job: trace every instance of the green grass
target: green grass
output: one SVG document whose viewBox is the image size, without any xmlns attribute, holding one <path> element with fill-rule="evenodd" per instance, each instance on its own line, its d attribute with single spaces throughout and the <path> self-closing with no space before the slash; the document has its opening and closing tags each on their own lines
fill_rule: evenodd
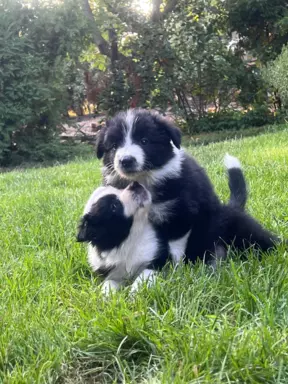
<svg viewBox="0 0 288 384">
<path fill-rule="evenodd" d="M 241 139 L 245 137 L 257 136 L 266 133 L 278 132 L 287 129 L 287 124 L 275 124 L 273 125 L 268 125 L 257 127 L 252 127 L 240 130 L 233 129 L 218 131 L 211 132 L 193 133 L 190 135 L 183 135 L 182 140 L 185 146 L 201 146 L 206 145 L 217 142 L 234 139 Z"/>
<path fill-rule="evenodd" d="M 94 159 L 90 161 L 80 161 L 51 168 L 16 171 L 0 175 L 1 254 L 0 263 L 0 383 L 150 383 L 288 383 L 288 253 L 281 247 L 271 255 L 265 255 L 260 262 L 251 254 L 244 263 L 237 256 L 221 266 L 214 275 L 208 268 L 200 264 L 193 267 L 181 266 L 175 270 L 169 266 L 159 275 L 156 286 L 149 290 L 145 288 L 132 300 L 126 288 L 107 301 L 101 295 L 97 278 L 93 277 L 87 264 L 85 247 L 75 242 L 77 223 L 89 194 L 100 182 L 100 164 Z M 227 200 L 228 186 L 222 163 L 224 154 L 228 152 L 241 158 L 250 188 L 248 210 L 267 227 L 288 239 L 288 130 L 235 141 L 228 141 L 203 147 L 190 147 L 191 152 L 206 168 L 221 198 Z"/>
</svg>

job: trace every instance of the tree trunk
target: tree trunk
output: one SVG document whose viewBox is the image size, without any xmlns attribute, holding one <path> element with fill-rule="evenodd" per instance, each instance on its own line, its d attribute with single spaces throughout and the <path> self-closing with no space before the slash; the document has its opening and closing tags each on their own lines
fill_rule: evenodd
<svg viewBox="0 0 288 384">
<path fill-rule="evenodd" d="M 96 24 L 94 18 L 89 2 L 89 0 L 82 0 L 82 6 L 84 14 L 88 21 L 91 29 L 93 39 L 95 44 L 98 48 L 101 54 L 102 54 L 110 58 L 111 54 L 111 49 L 110 51 L 109 43 L 103 38 L 101 33 Z"/>
<path fill-rule="evenodd" d="M 117 61 L 119 57 L 118 52 L 118 47 L 117 34 L 114 28 L 110 28 L 109 31 L 109 39 L 111 46 L 111 63 L 112 69 L 115 65 L 116 60 Z"/>
</svg>

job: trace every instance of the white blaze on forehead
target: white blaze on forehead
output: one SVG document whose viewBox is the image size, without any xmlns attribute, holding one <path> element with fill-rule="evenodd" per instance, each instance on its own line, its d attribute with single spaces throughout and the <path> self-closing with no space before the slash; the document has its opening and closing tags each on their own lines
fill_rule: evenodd
<svg viewBox="0 0 288 384">
<path fill-rule="evenodd" d="M 128 110 L 126 114 L 125 121 L 125 128 L 123 131 L 125 136 L 123 145 L 119 148 L 117 150 L 115 154 L 114 163 L 115 169 L 121 173 L 123 173 L 123 169 L 121 167 L 121 160 L 126 156 L 131 156 L 136 159 L 136 163 L 135 172 L 142 171 L 145 163 L 145 154 L 142 148 L 137 144 L 133 143 L 132 138 L 132 133 L 134 125 L 136 120 L 136 116 L 133 110 Z"/>
<path fill-rule="evenodd" d="M 125 121 L 128 131 L 129 134 L 129 131 L 131 135 L 131 131 L 132 131 L 135 120 L 136 114 L 135 116 L 135 111 L 133 109 L 129 109 L 126 113 L 126 116 Z"/>
<path fill-rule="evenodd" d="M 141 200 L 141 196 L 137 201 L 137 195 L 134 199 L 132 192 L 128 189 L 121 190 L 110 186 L 105 187 L 101 186 L 93 192 L 85 206 L 83 215 L 84 215 L 90 212 L 92 207 L 99 199 L 103 197 L 111 194 L 116 195 L 123 205 L 124 211 L 124 216 L 129 217 L 134 216 L 136 212 L 140 209 L 142 212 L 147 211 L 151 204 L 151 194 L 147 191 L 148 195 L 146 200 L 144 201 Z"/>
</svg>

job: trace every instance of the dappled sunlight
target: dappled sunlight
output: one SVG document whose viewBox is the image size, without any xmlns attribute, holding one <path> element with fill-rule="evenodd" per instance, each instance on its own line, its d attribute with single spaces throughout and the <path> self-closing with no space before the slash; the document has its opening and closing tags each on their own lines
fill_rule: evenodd
<svg viewBox="0 0 288 384">
<path fill-rule="evenodd" d="M 132 4 L 132 8 L 136 11 L 143 14 L 148 15 L 151 13 L 152 9 L 152 5 L 151 1 L 147 0 L 133 0 Z"/>
</svg>

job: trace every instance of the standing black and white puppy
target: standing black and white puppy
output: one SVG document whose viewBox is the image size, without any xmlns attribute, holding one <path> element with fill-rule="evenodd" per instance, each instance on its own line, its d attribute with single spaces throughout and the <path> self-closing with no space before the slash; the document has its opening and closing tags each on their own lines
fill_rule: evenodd
<svg viewBox="0 0 288 384">
<path fill-rule="evenodd" d="M 99 159 L 103 158 L 103 172 L 104 184 L 113 186 L 117 188 L 124 188 L 132 181 L 137 181 L 144 185 L 150 192 L 152 196 L 152 204 L 149 214 L 149 220 L 169 245 L 169 250 L 174 262 L 178 262 L 184 254 L 187 260 L 195 261 L 199 257 L 203 257 L 203 252 L 208 246 L 211 253 L 210 244 L 217 240 L 217 232 L 212 229 L 216 218 L 223 213 L 222 206 L 205 171 L 193 158 L 189 156 L 180 148 L 181 142 L 180 131 L 161 116 L 145 110 L 137 109 L 119 113 L 100 131 L 97 144 L 97 155 Z M 236 192 L 232 193 L 227 209 L 237 209 L 234 213 L 238 217 L 239 208 L 244 207 L 246 199 L 246 184 L 237 159 L 230 157 L 226 159 L 230 184 L 233 174 L 240 176 L 240 194 Z M 275 238 L 266 231 L 264 235 L 267 241 L 262 243 L 263 251 L 273 246 Z M 207 232 L 209 228 L 211 232 L 207 243 Z M 234 216 L 231 210 L 230 220 Z M 246 233 L 249 239 L 254 237 Z M 229 238 L 231 244 L 232 240 L 230 233 Z M 251 230 L 256 227 L 252 226 Z M 233 181 L 237 182 L 237 178 Z"/>
<path fill-rule="evenodd" d="M 159 115 L 143 110 L 136 110 L 120 113 L 113 119 L 107 122 L 107 126 L 100 131 L 97 147 L 97 158 L 103 158 L 104 166 L 103 170 L 104 184 L 113 186 L 117 188 L 123 188 L 132 181 L 136 180 L 145 186 L 152 193 L 152 204 L 149 215 L 149 219 L 169 243 L 170 252 L 174 261 L 178 262 L 185 252 L 187 240 L 195 225 L 205 231 L 212 213 L 219 207 L 220 203 L 203 168 L 199 166 L 195 160 L 187 155 L 180 147 L 181 141 L 180 131 Z"/>
<path fill-rule="evenodd" d="M 164 265 L 168 257 L 168 245 L 159 235 L 148 219 L 148 212 L 151 206 L 151 195 L 144 187 L 137 182 L 133 182 L 125 190 L 120 190 L 113 187 L 100 187 L 94 191 L 86 204 L 79 228 L 78 241 L 83 242 L 88 242 L 88 260 L 93 270 L 106 278 L 103 287 L 104 293 L 117 289 L 128 279 L 135 279 L 131 290 L 136 291 L 142 281 L 152 282 L 155 271 Z"/>
</svg>

